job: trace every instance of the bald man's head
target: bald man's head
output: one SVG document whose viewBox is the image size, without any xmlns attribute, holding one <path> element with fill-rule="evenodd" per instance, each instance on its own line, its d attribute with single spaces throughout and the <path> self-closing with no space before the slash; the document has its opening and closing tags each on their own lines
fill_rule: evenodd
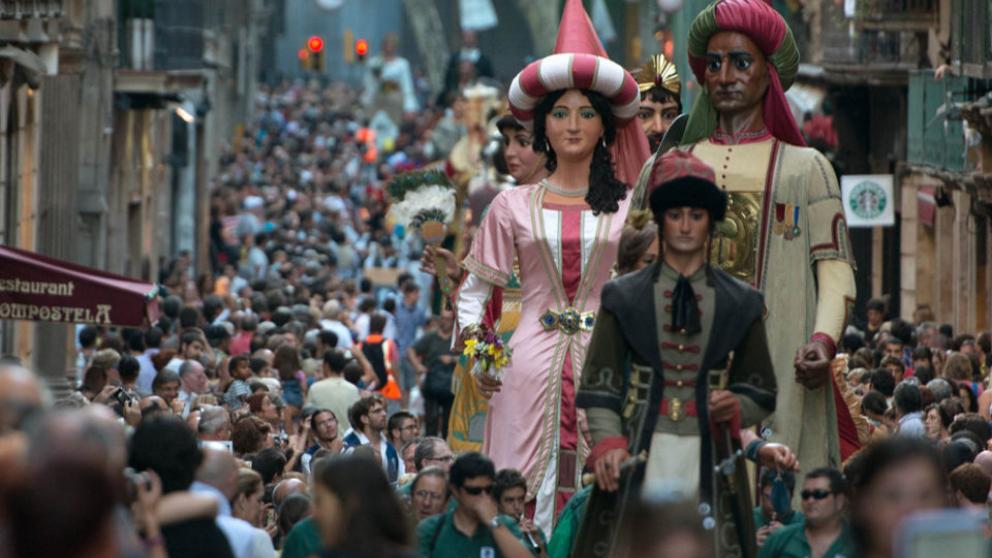
<svg viewBox="0 0 992 558">
<path fill-rule="evenodd" d="M 283 480 L 277 484 L 273 492 L 273 504 L 277 510 L 283 501 L 293 494 L 307 492 L 307 485 L 303 481 L 293 478 Z"/>
<path fill-rule="evenodd" d="M 980 466 L 988 475 L 992 476 L 992 451 L 984 450 L 977 455 L 974 461 L 974 463 Z"/>
<path fill-rule="evenodd" d="M 195 480 L 213 487 L 223 493 L 226 499 L 231 500 L 237 492 L 238 463 L 232 454 L 226 451 L 210 448 L 203 448 L 203 461 L 197 471 Z"/>
<path fill-rule="evenodd" d="M 47 390 L 33 373 L 20 365 L 11 363 L 0 364 L 0 433 L 20 429 L 25 419 L 40 412 L 47 406 L 49 398 Z"/>
</svg>

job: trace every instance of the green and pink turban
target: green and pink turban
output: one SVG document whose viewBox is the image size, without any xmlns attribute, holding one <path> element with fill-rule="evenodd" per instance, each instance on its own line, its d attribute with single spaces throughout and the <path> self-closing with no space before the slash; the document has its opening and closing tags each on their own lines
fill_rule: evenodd
<svg viewBox="0 0 992 558">
<path fill-rule="evenodd" d="M 799 51 L 792 32 L 780 14 L 766 0 L 719 0 L 706 8 L 695 17 L 689 29 L 688 44 L 689 62 L 697 81 L 704 86 L 692 109 L 682 141 L 685 145 L 708 138 L 716 130 L 718 119 L 717 114 L 705 86 L 706 55 L 708 43 L 713 34 L 723 31 L 739 32 L 749 37 L 767 58 L 769 74 L 769 85 L 764 98 L 763 115 L 766 126 L 771 134 L 782 142 L 804 147 L 805 142 L 791 112 L 784 93 L 793 83 L 799 67 Z"/>
</svg>

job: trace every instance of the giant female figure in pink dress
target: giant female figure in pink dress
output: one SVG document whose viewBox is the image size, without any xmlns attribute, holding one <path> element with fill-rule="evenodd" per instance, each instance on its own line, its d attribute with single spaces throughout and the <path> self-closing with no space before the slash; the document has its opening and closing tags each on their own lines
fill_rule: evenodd
<svg viewBox="0 0 992 558">
<path fill-rule="evenodd" d="M 491 396 L 482 448 L 499 468 L 512 467 L 525 474 L 535 522 L 549 533 L 554 517 L 578 486 L 582 460 L 588 449 L 579 431 L 574 399 L 603 284 L 608 281 L 617 256 L 617 246 L 631 199 L 628 190 L 649 153 L 642 129 L 632 121 L 638 110 L 639 94 L 634 77 L 606 57 L 579 0 L 567 0 L 555 53 L 530 65 L 514 79 L 509 95 L 512 112 L 523 125 L 533 129 L 535 148 L 546 152 L 550 174 L 546 180 L 501 192 L 491 204 L 463 264 L 469 273 L 459 290 L 458 321 L 462 329 L 481 322 L 492 287 L 505 287 L 518 257 L 522 297 L 521 319 L 510 341 L 513 358 L 499 385 L 478 379 L 482 393 Z"/>
</svg>

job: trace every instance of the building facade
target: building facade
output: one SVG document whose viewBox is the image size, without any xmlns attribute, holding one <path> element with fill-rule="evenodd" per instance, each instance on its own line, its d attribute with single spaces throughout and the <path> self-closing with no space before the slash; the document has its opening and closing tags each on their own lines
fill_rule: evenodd
<svg viewBox="0 0 992 558">
<path fill-rule="evenodd" d="M 208 272 L 209 185 L 223 146 L 230 142 L 236 126 L 252 117 L 253 95 L 265 49 L 270 47 L 267 0 L 6 0 L 0 3 L 0 243 L 156 283 L 161 264 L 182 251 L 190 252 L 196 272 Z M 68 389 L 76 331 L 72 325 L 0 321 L 0 353 L 16 355 L 42 375 L 57 392 Z"/>
</svg>

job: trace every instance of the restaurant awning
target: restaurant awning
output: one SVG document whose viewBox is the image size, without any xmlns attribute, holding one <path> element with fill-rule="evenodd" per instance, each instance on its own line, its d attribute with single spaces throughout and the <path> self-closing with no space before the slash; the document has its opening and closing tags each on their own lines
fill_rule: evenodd
<svg viewBox="0 0 992 558">
<path fill-rule="evenodd" d="M 99 324 L 97 325 L 142 326 L 153 322 L 158 319 L 157 287 L 151 284 L 7 246 L 0 246 L 0 320 L 20 320 Z"/>
</svg>

